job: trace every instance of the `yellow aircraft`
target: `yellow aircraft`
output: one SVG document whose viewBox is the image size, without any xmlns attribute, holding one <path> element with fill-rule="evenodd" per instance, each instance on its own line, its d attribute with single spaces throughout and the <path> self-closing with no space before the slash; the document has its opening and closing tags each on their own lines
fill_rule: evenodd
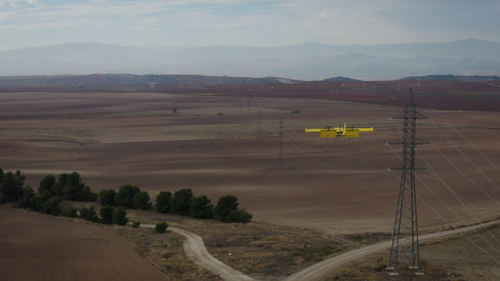
<svg viewBox="0 0 500 281">
<path fill-rule="evenodd" d="M 305 129 L 306 134 L 307 133 L 320 133 L 320 137 L 322 138 L 326 138 L 347 137 L 349 138 L 354 137 L 358 137 L 360 136 L 360 132 L 373 132 L 375 128 L 363 128 L 347 127 L 346 123 L 345 122 L 343 127 L 332 128 L 316 129 Z"/>
</svg>

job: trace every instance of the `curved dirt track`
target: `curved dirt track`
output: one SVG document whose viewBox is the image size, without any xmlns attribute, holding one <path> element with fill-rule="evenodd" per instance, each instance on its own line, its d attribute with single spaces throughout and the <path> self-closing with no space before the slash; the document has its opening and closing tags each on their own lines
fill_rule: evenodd
<svg viewBox="0 0 500 281">
<path fill-rule="evenodd" d="M 367 255 L 387 249 L 391 246 L 391 241 L 385 241 L 351 251 L 345 253 L 325 260 L 293 274 L 285 279 L 285 281 L 321 280 L 324 280 L 331 272 L 348 263 L 354 261 Z M 475 230 L 495 225 L 500 223 L 500 220 L 490 222 L 446 231 L 427 234 L 419 236 L 420 241 L 443 237 L 451 235 Z M 404 238 L 403 243 L 409 242 Z"/>
<path fill-rule="evenodd" d="M 181 235 L 187 238 L 183 244 L 186 255 L 198 265 L 226 280 L 235 281 L 253 281 L 255 280 L 239 271 L 234 269 L 213 257 L 207 250 L 201 237 L 189 231 L 170 226 L 169 225 L 168 229 Z M 141 224 L 141 227 L 154 228 L 154 225 L 150 224 Z"/>
</svg>

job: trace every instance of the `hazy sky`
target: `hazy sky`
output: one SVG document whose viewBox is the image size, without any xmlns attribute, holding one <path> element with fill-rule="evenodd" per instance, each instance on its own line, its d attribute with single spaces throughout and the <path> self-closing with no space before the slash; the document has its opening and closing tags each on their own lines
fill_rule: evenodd
<svg viewBox="0 0 500 281">
<path fill-rule="evenodd" d="M 174 46 L 228 45 L 275 46 L 315 42 L 329 44 L 366 44 L 420 42 L 441 42 L 472 38 L 500 41 L 500 0 L 273 0 L 262 1 L 252 0 L 156 0 L 140 1 L 92 0 L 88 1 L 70 0 L 0 0 L 0 50 L 5 49 L 72 42 L 98 42 L 134 46 L 153 45 Z"/>
</svg>

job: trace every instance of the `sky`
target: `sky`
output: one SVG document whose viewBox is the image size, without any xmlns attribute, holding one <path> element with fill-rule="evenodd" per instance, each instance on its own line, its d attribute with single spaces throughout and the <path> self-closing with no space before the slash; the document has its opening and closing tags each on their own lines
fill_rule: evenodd
<svg viewBox="0 0 500 281">
<path fill-rule="evenodd" d="M 335 45 L 404 43 L 419 42 L 447 42 L 473 38 L 500 42 L 500 0 L 268 0 L 150 0 L 146 1 L 118 0 L 0 0 L 0 50 L 75 42 L 96 42 L 129 46 L 203 46 L 216 45 L 279 46 L 300 44 L 312 42 Z"/>
</svg>

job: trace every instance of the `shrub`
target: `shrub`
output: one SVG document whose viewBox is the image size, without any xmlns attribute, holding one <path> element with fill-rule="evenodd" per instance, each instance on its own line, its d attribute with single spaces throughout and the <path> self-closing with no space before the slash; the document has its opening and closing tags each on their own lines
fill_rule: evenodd
<svg viewBox="0 0 500 281">
<path fill-rule="evenodd" d="M 62 212 L 62 199 L 59 197 L 53 197 L 42 203 L 41 210 L 42 213 L 44 213 L 56 216 L 61 214 Z"/>
<path fill-rule="evenodd" d="M 114 209 L 112 217 L 112 222 L 113 224 L 124 225 L 128 222 L 128 217 L 127 219 L 126 214 L 127 214 L 124 208 L 120 208 L 120 207 Z"/>
<path fill-rule="evenodd" d="M 175 192 L 173 195 L 171 202 L 171 212 L 175 214 L 184 215 L 189 215 L 190 211 L 191 203 L 193 196 L 192 190 L 190 189 L 182 189 L 180 190 Z"/>
<path fill-rule="evenodd" d="M 33 210 L 34 211 L 40 211 L 43 201 L 40 194 L 36 194 L 30 199 L 29 204 L 29 208 Z"/>
<path fill-rule="evenodd" d="M 140 191 L 139 187 L 132 185 L 122 185 L 116 195 L 115 200 L 115 204 L 122 207 L 127 208 L 131 208 L 133 205 L 133 199 L 136 194 L 140 192 Z"/>
<path fill-rule="evenodd" d="M 19 207 L 22 208 L 29 208 L 30 206 L 30 202 L 34 196 L 34 192 L 32 188 L 29 186 L 27 186 L 22 188 L 22 195 L 19 200 Z"/>
<path fill-rule="evenodd" d="M 84 186 L 80 193 L 80 195 L 78 199 L 78 201 L 83 201 L 92 202 L 96 201 L 97 197 L 97 193 L 92 192 L 88 186 Z"/>
<path fill-rule="evenodd" d="M 14 173 L 8 172 L 2 176 L 2 181 L 0 185 L 0 203 L 17 201 L 22 195 L 22 189 L 24 185 L 25 175 L 24 177 L 19 170 Z"/>
<path fill-rule="evenodd" d="M 98 222 L 99 220 L 99 218 L 93 206 L 89 208 L 84 208 L 80 209 L 79 214 L 80 212 L 79 217 L 89 221 Z"/>
<path fill-rule="evenodd" d="M 59 215 L 67 217 L 72 217 L 74 218 L 78 216 L 78 209 L 73 207 L 64 207 L 61 214 Z"/>
<path fill-rule="evenodd" d="M 170 203 L 172 196 L 171 192 L 167 191 L 163 191 L 159 193 L 156 199 L 156 202 L 155 207 L 158 212 L 163 213 L 169 213 L 171 208 Z"/>
<path fill-rule="evenodd" d="M 155 228 L 155 232 L 160 233 L 164 233 L 168 227 L 168 224 L 165 222 L 161 223 L 156 224 Z"/>
<path fill-rule="evenodd" d="M 242 223 L 250 222 L 253 216 L 244 209 L 239 209 L 237 199 L 235 196 L 227 195 L 229 196 L 224 196 L 220 198 L 214 208 L 213 213 L 214 217 L 219 220 L 225 222 L 244 222 Z"/>
<path fill-rule="evenodd" d="M 213 216 L 212 214 L 213 206 L 207 196 L 196 196 L 198 197 L 193 197 L 191 204 L 191 209 L 190 213 L 193 218 L 212 218 Z"/>
<path fill-rule="evenodd" d="M 101 222 L 105 224 L 110 224 L 113 222 L 113 218 L 114 208 L 109 206 L 105 206 L 100 209 L 99 214 L 101 217 Z"/>
<path fill-rule="evenodd" d="M 100 204 L 102 205 L 113 206 L 115 205 L 115 198 L 116 194 L 115 190 L 111 189 L 106 189 L 108 190 L 101 190 L 98 195 Z"/>
<path fill-rule="evenodd" d="M 131 226 L 133 228 L 139 228 L 140 226 L 140 222 L 133 222 Z"/>
<path fill-rule="evenodd" d="M 146 191 L 142 191 L 135 194 L 133 198 L 133 208 L 136 209 L 147 210 L 151 208 L 150 198 L 147 192 Z"/>
<path fill-rule="evenodd" d="M 237 199 L 235 196 L 227 195 L 228 196 L 224 196 L 220 197 L 213 211 L 214 218 L 219 219 L 217 220 L 225 221 L 225 219 L 231 211 L 233 211 L 237 210 L 239 203 L 238 205 Z"/>
<path fill-rule="evenodd" d="M 39 193 L 41 193 L 46 190 L 52 194 L 53 195 L 63 195 L 61 194 L 57 194 L 60 193 L 58 189 L 57 191 L 55 187 L 56 183 L 56 177 L 53 175 L 46 175 L 40 182 L 39 188 L 38 189 Z"/>
<path fill-rule="evenodd" d="M 246 223 L 251 221 L 252 217 L 252 215 L 245 210 L 243 209 L 238 209 L 236 210 L 230 211 L 227 216 L 226 216 L 224 221 L 227 222 L 239 222 Z"/>
</svg>

